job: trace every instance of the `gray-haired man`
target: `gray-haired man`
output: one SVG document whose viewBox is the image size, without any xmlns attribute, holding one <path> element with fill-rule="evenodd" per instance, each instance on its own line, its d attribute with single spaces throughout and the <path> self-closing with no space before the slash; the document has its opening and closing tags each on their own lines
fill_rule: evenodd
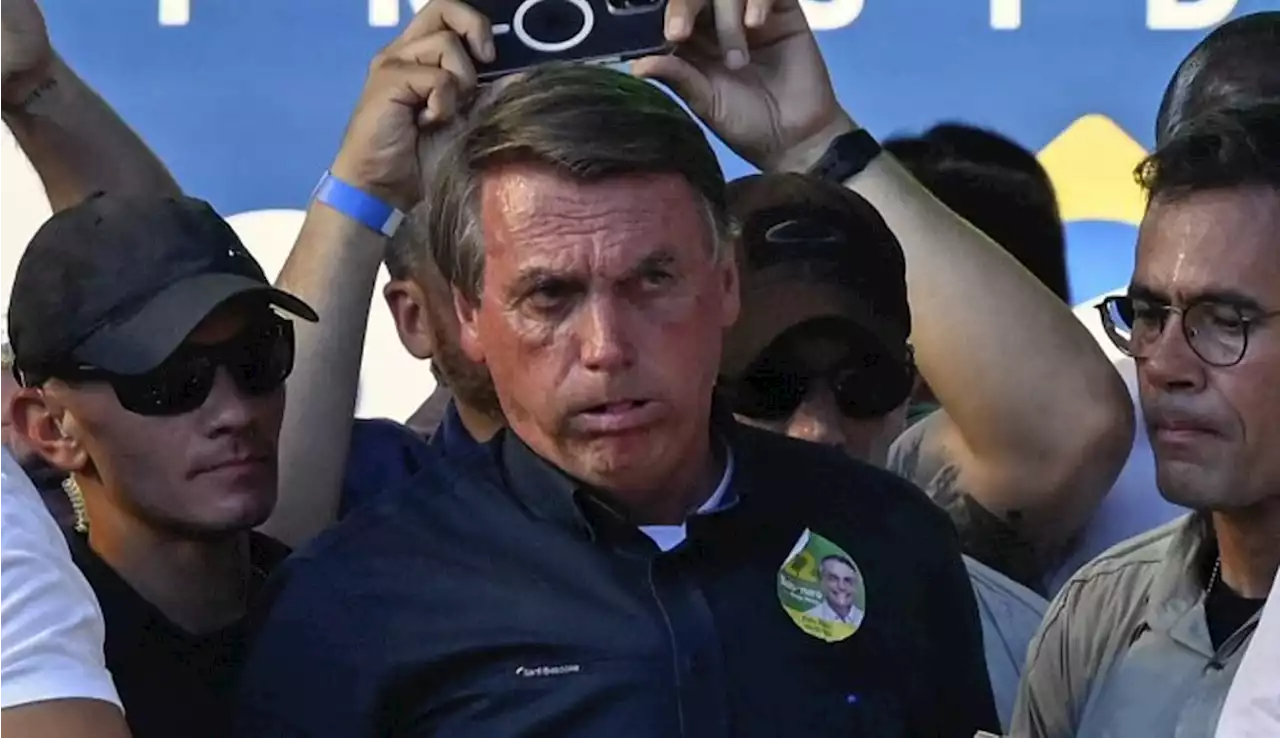
<svg viewBox="0 0 1280 738">
<path fill-rule="evenodd" d="M 452 292 L 463 352 L 488 368 L 507 425 L 480 454 L 434 458 L 411 483 L 354 512 L 282 575 L 242 687 L 241 736 L 477 735 L 759 736 L 792 733 L 968 737 L 997 723 L 985 672 L 975 606 L 950 521 L 907 482 L 822 447 L 739 426 L 713 402 L 723 331 L 738 316 L 738 289 L 723 175 L 697 122 L 653 85 L 601 67 L 547 67 L 512 82 L 476 113 L 448 150 L 424 197 L 433 209 L 427 243 Z M 866 603 L 860 625 L 826 623 L 803 613 L 820 596 L 817 561 L 837 552 L 853 563 Z M 758 28 L 811 66 L 819 57 L 798 5 L 786 1 Z M 839 112 L 828 94 L 785 140 L 755 148 L 761 162 L 784 155 Z M 448 24 L 418 51 L 469 78 L 472 63 Z M 692 27 L 691 8 L 672 6 L 671 28 Z"/>
</svg>

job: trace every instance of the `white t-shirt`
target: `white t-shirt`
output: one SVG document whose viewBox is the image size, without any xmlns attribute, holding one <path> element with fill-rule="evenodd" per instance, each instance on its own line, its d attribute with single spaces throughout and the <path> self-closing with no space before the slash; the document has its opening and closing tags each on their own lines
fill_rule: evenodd
<svg viewBox="0 0 1280 738">
<path fill-rule="evenodd" d="M 66 540 L 45 508 L 41 497 L 7 448 L 3 449 L 2 494 L 0 501 L 0 707 L 5 709 L 31 703 L 59 699 L 96 699 L 120 706 L 120 701 L 104 661 L 104 620 L 92 589 L 71 559 Z"/>
<path fill-rule="evenodd" d="M 861 624 L 864 614 L 857 606 L 851 606 L 847 615 L 842 616 L 832 608 L 826 599 L 821 603 L 804 613 L 825 621 L 843 623 L 857 627 Z"/>
<path fill-rule="evenodd" d="M 1242 662 L 1231 684 L 1216 732 L 1217 738 L 1274 738 L 1280 735 L 1280 572 L 1277 577 Z"/>
</svg>

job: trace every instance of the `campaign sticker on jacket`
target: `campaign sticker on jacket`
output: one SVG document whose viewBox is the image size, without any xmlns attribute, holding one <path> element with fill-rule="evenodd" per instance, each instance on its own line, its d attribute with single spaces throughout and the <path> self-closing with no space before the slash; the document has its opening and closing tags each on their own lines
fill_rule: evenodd
<svg viewBox="0 0 1280 738">
<path fill-rule="evenodd" d="M 851 556 L 833 542 L 806 528 L 779 570 L 777 592 L 782 608 L 799 628 L 809 635 L 828 642 L 842 641 L 853 635 L 861 625 L 866 612 L 866 589 L 861 573 Z"/>
</svg>

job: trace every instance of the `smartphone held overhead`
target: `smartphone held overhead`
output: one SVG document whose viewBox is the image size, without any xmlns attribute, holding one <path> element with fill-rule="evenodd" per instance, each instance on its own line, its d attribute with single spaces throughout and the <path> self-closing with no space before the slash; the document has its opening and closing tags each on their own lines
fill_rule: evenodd
<svg viewBox="0 0 1280 738">
<path fill-rule="evenodd" d="M 496 60 L 491 63 L 476 65 L 481 81 L 488 81 L 550 61 L 575 62 L 616 63 L 669 50 L 663 31 L 666 0 L 471 0 L 470 4 L 490 19 L 496 50 Z"/>
</svg>

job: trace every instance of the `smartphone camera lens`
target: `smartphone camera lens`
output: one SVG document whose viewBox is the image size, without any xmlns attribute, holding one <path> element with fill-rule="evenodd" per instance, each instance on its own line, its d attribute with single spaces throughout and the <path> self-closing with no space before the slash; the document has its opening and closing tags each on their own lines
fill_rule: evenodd
<svg viewBox="0 0 1280 738">
<path fill-rule="evenodd" d="M 547 44 L 560 44 L 572 39 L 582 28 L 585 20 L 583 12 L 573 4 L 562 0 L 545 0 L 530 7 L 524 18 L 524 30 L 533 38 Z"/>
</svg>

